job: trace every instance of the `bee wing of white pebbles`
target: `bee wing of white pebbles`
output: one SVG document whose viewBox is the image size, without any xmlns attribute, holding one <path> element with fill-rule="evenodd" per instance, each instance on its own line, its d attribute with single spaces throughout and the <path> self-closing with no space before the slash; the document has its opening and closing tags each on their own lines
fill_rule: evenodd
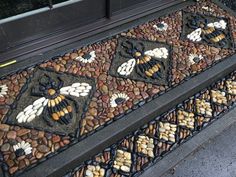
<svg viewBox="0 0 236 177">
<path fill-rule="evenodd" d="M 60 93 L 64 95 L 68 95 L 78 97 L 83 96 L 87 96 L 92 88 L 92 86 L 91 86 L 87 83 L 74 83 L 70 86 L 67 86 L 60 89 Z"/>
<path fill-rule="evenodd" d="M 159 58 L 165 58 L 165 60 L 168 56 L 168 50 L 164 47 L 160 48 L 156 48 L 152 50 L 149 50 L 145 52 L 145 55 L 148 55 L 152 57 Z"/>
<path fill-rule="evenodd" d="M 192 41 L 197 41 L 197 42 L 201 41 L 202 38 L 201 37 L 202 30 L 203 29 L 199 28 L 195 30 L 194 31 L 187 35 L 187 38 L 191 40 Z"/>
<path fill-rule="evenodd" d="M 135 59 L 131 59 L 129 60 L 126 62 L 125 62 L 118 67 L 117 72 L 121 75 L 126 76 L 130 75 L 134 68 L 136 64 L 136 60 Z"/>
<path fill-rule="evenodd" d="M 32 104 L 28 106 L 16 116 L 16 118 L 19 124 L 20 123 L 31 122 L 33 120 L 37 117 L 42 114 L 43 110 L 43 108 L 47 105 L 48 99 L 45 98 L 45 97 L 41 97 L 43 98 L 40 98 L 34 101 L 33 104 Z"/>
</svg>

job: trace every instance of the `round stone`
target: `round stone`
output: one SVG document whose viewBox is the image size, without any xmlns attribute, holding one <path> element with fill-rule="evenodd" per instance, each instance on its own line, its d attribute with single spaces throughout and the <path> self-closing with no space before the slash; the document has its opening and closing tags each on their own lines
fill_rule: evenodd
<svg viewBox="0 0 236 177">
<path fill-rule="evenodd" d="M 21 129 L 17 131 L 17 136 L 23 136 L 31 132 L 30 131 L 29 129 Z"/>
<path fill-rule="evenodd" d="M 164 24 L 163 23 L 159 23 L 156 25 L 158 28 L 162 28 L 160 29 L 164 28 Z"/>
<path fill-rule="evenodd" d="M 39 152 L 46 153 L 50 151 L 50 149 L 45 145 L 39 145 L 37 148 Z"/>
<path fill-rule="evenodd" d="M 19 150 L 18 148 L 15 152 L 15 155 L 18 157 L 25 155 L 25 153 L 23 149 L 21 148 Z"/>
<path fill-rule="evenodd" d="M 1 150 L 3 152 L 9 151 L 10 147 L 10 144 L 8 143 L 6 143 L 2 145 Z"/>
<path fill-rule="evenodd" d="M 115 101 L 117 105 L 121 104 L 125 102 L 125 99 L 123 98 L 119 98 L 119 97 L 115 99 Z"/>
<path fill-rule="evenodd" d="M 87 53 L 82 56 L 83 58 L 88 60 L 89 58 L 90 60 L 91 56 L 89 53 Z"/>
<path fill-rule="evenodd" d="M 194 57 L 193 61 L 196 63 L 198 63 L 200 60 L 200 58 L 198 57 Z"/>
<path fill-rule="evenodd" d="M 0 124 L 0 129 L 1 131 L 5 131 L 5 132 L 9 130 L 10 126 L 6 124 Z"/>
</svg>

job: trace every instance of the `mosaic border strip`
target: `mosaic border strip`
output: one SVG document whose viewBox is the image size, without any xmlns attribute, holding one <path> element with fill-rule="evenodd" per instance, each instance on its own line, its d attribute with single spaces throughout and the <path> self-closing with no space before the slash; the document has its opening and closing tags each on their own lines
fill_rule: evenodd
<svg viewBox="0 0 236 177">
<path fill-rule="evenodd" d="M 180 110 L 192 109 L 191 106 L 194 107 L 195 103 L 191 101 L 201 98 L 207 99 L 207 97 L 211 94 L 206 92 L 215 89 L 223 90 L 226 88 L 225 83 L 230 80 L 235 80 L 236 75 L 236 71 L 235 71 L 224 78 L 210 85 L 210 86 L 181 103 L 174 108 L 170 110 L 146 124 L 136 131 L 128 135 L 116 143 L 105 149 L 100 153 L 90 159 L 70 172 L 63 177 L 69 177 L 88 176 L 92 173 L 94 174 L 98 173 L 98 177 L 112 177 L 135 176 L 139 176 L 141 173 L 161 159 L 173 150 L 182 144 L 190 139 L 195 135 L 201 131 L 228 112 L 236 106 L 236 96 L 231 94 L 227 93 L 227 99 L 229 102 L 226 107 L 219 104 L 217 104 L 212 101 L 212 96 L 210 99 L 213 106 L 213 110 L 214 114 L 208 121 L 204 123 L 198 128 L 194 127 L 194 131 L 188 133 L 189 129 L 177 125 L 179 129 L 177 131 L 176 136 L 181 137 L 180 139 L 176 138 L 177 141 L 173 143 L 168 141 L 164 141 L 157 138 L 156 134 L 161 128 L 157 126 L 160 125 L 160 122 L 166 121 L 167 124 L 173 123 L 173 116 L 178 119 L 178 116 L 171 113 L 175 112 L 176 113 Z M 153 148 L 155 156 L 150 157 L 146 154 L 141 153 L 141 154 L 137 152 L 137 138 L 141 136 L 144 137 L 153 138 Z M 122 151 L 119 153 L 133 153 L 131 154 L 125 154 L 131 157 L 132 161 L 132 166 L 130 166 L 130 169 L 122 168 L 123 170 L 130 170 L 130 172 L 125 172 L 121 170 L 115 170 L 114 163 L 116 159 L 116 155 L 117 151 Z M 134 166 L 138 163 L 141 167 L 136 168 L 136 170 Z M 182 131 L 182 135 L 181 132 L 181 128 L 188 131 Z M 148 148 L 144 143 L 143 148 Z M 163 150 L 163 146 L 165 150 L 161 151 L 161 147 Z M 197 117 L 202 115 L 196 114 Z"/>
</svg>

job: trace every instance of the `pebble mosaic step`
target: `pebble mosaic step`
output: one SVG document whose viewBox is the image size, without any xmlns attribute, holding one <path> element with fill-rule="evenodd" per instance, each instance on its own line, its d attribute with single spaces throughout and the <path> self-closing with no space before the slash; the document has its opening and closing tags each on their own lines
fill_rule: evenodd
<svg viewBox="0 0 236 177">
<path fill-rule="evenodd" d="M 62 56 L 57 56 L 44 62 L 0 78 L 0 147 L 1 154 L 0 159 L 5 176 L 17 176 L 45 161 L 85 139 L 117 120 L 122 119 L 132 111 L 201 73 L 235 54 L 236 24 L 236 18 L 213 2 L 205 0 L 167 15 L 145 23 L 104 40 L 73 51 Z M 207 124 L 232 107 L 235 97 L 235 72 L 231 75 L 209 88 L 191 98 L 181 105 L 156 119 L 145 128 L 130 135 L 122 144 L 118 143 L 104 151 L 105 155 L 96 156 L 96 160 L 86 162 L 87 166 L 77 169 L 72 173 L 78 176 L 102 176 L 109 174 L 116 176 L 129 175 L 137 173 L 152 161 L 173 148 L 181 142 L 203 128 Z"/>
<path fill-rule="evenodd" d="M 144 171 L 152 165 L 163 158 L 167 154 L 199 132 L 226 113 L 231 109 L 235 107 L 236 94 L 231 93 L 236 91 L 236 72 L 234 72 L 189 98 L 172 109 L 161 115 L 125 137 L 109 147 L 108 147 L 98 154 L 77 167 L 66 175 L 63 177 L 80 177 L 84 176 L 89 177 L 95 176 L 104 177 L 114 177 L 139 176 Z"/>
</svg>

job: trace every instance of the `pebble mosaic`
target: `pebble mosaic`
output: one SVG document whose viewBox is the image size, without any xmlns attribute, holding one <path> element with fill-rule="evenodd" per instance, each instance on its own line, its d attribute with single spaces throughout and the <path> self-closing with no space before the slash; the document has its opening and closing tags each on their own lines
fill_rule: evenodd
<svg viewBox="0 0 236 177">
<path fill-rule="evenodd" d="M 209 0 L 202 0 L 196 4 L 148 22 L 97 43 L 86 46 L 61 56 L 57 56 L 35 66 L 4 77 L 0 79 L 0 159 L 4 173 L 11 175 L 17 175 L 60 152 L 69 147 L 72 143 L 80 141 L 116 120 L 123 117 L 137 107 L 143 105 L 148 100 L 153 99 L 235 53 L 234 45 L 236 37 L 236 18 Z M 236 80 L 233 75 L 219 83 L 215 89 L 206 90 L 193 98 L 188 100 L 178 108 L 178 113 L 175 109 L 164 116 L 158 122 L 153 121 L 136 136 L 131 136 L 120 143 L 119 148 L 113 151 L 108 150 L 96 157 L 97 161 L 75 171 L 73 175 L 102 176 L 119 176 L 136 173 L 149 164 L 150 159 L 154 159 L 172 149 L 179 141 L 183 141 L 199 130 L 235 102 Z M 192 38 L 191 35 L 194 31 L 197 35 Z M 138 143 L 131 144 L 135 139 Z M 116 158 L 116 164 L 111 160 Z M 112 164 L 117 166 L 107 168 Z M 125 156 L 122 162 L 121 157 Z M 137 155 L 133 155 L 134 150 Z M 201 37 L 202 41 L 198 41 Z"/>
<path fill-rule="evenodd" d="M 117 143 L 112 145 L 99 154 L 95 156 L 67 174 L 63 177 L 77 177 L 84 176 L 84 170 L 90 166 L 95 164 L 101 168 L 106 172 L 106 177 L 114 177 L 137 176 L 139 175 L 149 167 L 165 156 L 168 153 L 186 141 L 212 122 L 231 109 L 235 107 L 236 103 L 231 101 L 234 98 L 226 98 L 227 105 L 223 102 L 219 103 L 214 101 L 214 95 L 210 93 L 219 92 L 224 85 L 228 82 L 236 79 L 236 72 L 230 73 L 230 75 L 196 94 L 174 108 L 160 116 L 157 117 L 152 121 L 138 129 L 134 132 L 128 135 Z M 202 108 L 207 109 L 211 109 L 211 116 L 207 115 L 205 111 L 199 114 L 198 109 Z M 200 108 L 196 103 L 201 99 Z M 219 105 L 223 109 L 216 109 Z M 91 177 L 94 175 L 87 175 L 86 171 L 87 176 Z M 225 92 L 226 95 L 231 93 Z M 93 172 L 90 169 L 90 174 Z"/>
</svg>

